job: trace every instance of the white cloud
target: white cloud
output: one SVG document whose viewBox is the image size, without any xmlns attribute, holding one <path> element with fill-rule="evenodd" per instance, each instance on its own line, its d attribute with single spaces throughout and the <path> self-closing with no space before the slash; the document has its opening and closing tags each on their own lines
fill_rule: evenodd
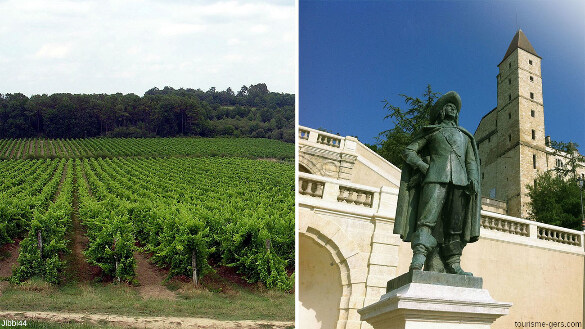
<svg viewBox="0 0 585 329">
<path fill-rule="evenodd" d="M 242 55 L 238 54 L 227 54 L 222 57 L 222 61 L 224 61 L 228 63 L 240 63 L 244 62 L 244 58 Z"/>
<path fill-rule="evenodd" d="M 62 92 L 107 93 L 117 92 L 141 94 L 153 87 L 173 86 L 207 89 L 213 86 L 221 90 L 231 87 L 236 90 L 243 85 L 265 82 L 272 91 L 295 92 L 296 13 L 293 0 L 261 1 L 190 1 L 134 0 L 130 1 L 100 0 L 69 1 L 8 0 L 0 2 L 0 56 L 4 64 L 0 68 L 0 76 L 20 76 L 22 80 L 0 80 L 0 92 L 22 92 L 26 94 Z M 55 63 L 60 62 L 66 61 L 58 68 Z"/>
<path fill-rule="evenodd" d="M 251 27 L 250 30 L 253 33 L 259 33 L 257 34 L 265 33 L 268 31 L 268 27 L 267 25 L 259 24 Z"/>
<path fill-rule="evenodd" d="M 89 1 L 64 1 L 54 0 L 50 1 L 42 0 L 28 0 L 24 1 L 7 1 L 7 3 L 14 4 L 15 9 L 26 15 L 33 13 L 42 13 L 48 16 L 55 15 L 61 16 L 86 14 L 91 12 L 93 5 L 96 4 Z"/>
<path fill-rule="evenodd" d="M 158 32 L 161 36 L 176 36 L 193 34 L 199 32 L 205 31 L 205 26 L 194 24 L 184 24 L 186 23 L 179 24 L 175 24 L 172 23 L 168 24 L 162 25 Z"/>
<path fill-rule="evenodd" d="M 236 38 L 229 38 L 231 39 L 227 40 L 227 44 L 231 46 L 233 46 L 240 45 L 241 43 L 240 39 Z"/>
<path fill-rule="evenodd" d="M 57 59 L 61 59 L 66 58 L 70 51 L 70 46 L 62 44 L 45 44 L 36 52 L 35 57 L 40 58 Z"/>
</svg>

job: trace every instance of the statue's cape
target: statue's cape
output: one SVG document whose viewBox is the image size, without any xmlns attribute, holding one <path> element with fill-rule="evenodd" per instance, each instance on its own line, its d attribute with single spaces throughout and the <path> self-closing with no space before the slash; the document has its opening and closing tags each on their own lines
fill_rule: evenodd
<svg viewBox="0 0 585 329">
<path fill-rule="evenodd" d="M 394 234 L 399 234 L 404 241 L 411 242 L 412 235 L 415 231 L 418 214 L 419 197 L 422 189 L 423 176 L 416 184 L 417 179 L 416 175 L 422 175 L 419 170 L 407 164 L 405 164 L 402 170 L 394 229 Z M 466 213 L 463 230 L 462 241 L 467 243 L 471 243 L 478 240 L 480 231 L 481 209 L 481 189 L 479 177 L 472 177 L 468 177 L 477 182 L 476 193 L 472 195 Z M 470 138 L 477 167 L 475 171 L 479 176 L 479 167 L 480 161 L 476 143 L 473 135 L 463 128 L 458 127 L 466 136 Z M 413 141 L 438 131 L 441 127 L 437 125 L 430 125 L 424 127 L 414 136 Z M 423 161 L 429 163 L 430 159 L 424 147 L 420 154 Z"/>
</svg>

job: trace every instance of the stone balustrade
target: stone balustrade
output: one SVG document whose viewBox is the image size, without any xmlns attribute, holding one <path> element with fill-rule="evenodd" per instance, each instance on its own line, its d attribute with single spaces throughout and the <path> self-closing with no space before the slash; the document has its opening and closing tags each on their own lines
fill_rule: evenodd
<svg viewBox="0 0 585 329">
<path fill-rule="evenodd" d="M 345 137 L 343 137 L 333 134 L 313 129 L 306 127 L 301 127 L 298 132 L 299 140 L 302 142 L 315 143 L 321 145 L 325 145 L 333 148 L 340 149 L 344 149 L 345 143 Z"/>
<path fill-rule="evenodd" d="M 381 216 L 385 218 L 394 218 L 398 190 L 385 187 L 378 189 L 363 185 L 355 184 L 345 181 L 299 172 L 298 191 L 301 196 L 308 196 L 316 202 L 325 202 L 321 205 L 315 203 L 314 206 L 356 214 L 371 216 Z M 555 244 L 568 246 L 584 248 L 584 236 L 585 232 L 573 230 L 483 210 L 481 214 L 481 229 L 494 232 L 491 237 L 504 240 L 513 240 L 517 242 L 531 244 L 535 243 L 553 248 Z M 298 203 L 308 203 L 302 200 Z"/>
<path fill-rule="evenodd" d="M 485 211 L 482 211 L 481 225 L 482 229 L 493 231 L 501 232 L 513 235 L 526 237 L 532 240 L 548 241 L 566 245 L 584 247 L 584 236 L 585 232 L 568 229 L 560 227 L 523 219 L 499 214 Z"/>
<path fill-rule="evenodd" d="M 364 206 L 370 208 L 372 207 L 373 197 L 373 192 L 352 188 L 345 186 L 339 186 L 339 194 L 337 198 L 338 202 L 345 202 L 350 204 L 354 204 L 360 206 Z"/>
<path fill-rule="evenodd" d="M 578 246 L 582 246 L 583 234 L 575 233 L 562 230 L 555 229 L 544 227 L 538 227 L 538 236 L 537 234 L 538 239 L 572 245 Z"/>
<path fill-rule="evenodd" d="M 307 196 L 316 201 L 327 203 L 322 207 L 332 209 L 338 208 L 346 212 L 365 215 L 364 211 L 371 216 L 381 216 L 387 218 L 394 218 L 397 198 L 397 190 L 385 187 L 378 189 L 363 185 L 355 184 L 345 181 L 299 172 L 298 191 L 301 196 Z M 524 240 L 514 240 L 519 242 L 524 241 L 529 244 L 533 241 L 544 241 L 556 244 L 580 247 L 584 247 L 584 232 L 569 229 L 482 210 L 481 215 L 481 228 L 498 234 L 497 239 L 510 239 L 514 236 Z M 506 234 L 511 238 L 505 238 Z"/>
<path fill-rule="evenodd" d="M 380 211 L 384 212 L 383 216 L 387 217 L 394 216 L 395 209 L 391 204 L 396 204 L 396 196 L 398 191 L 386 188 L 378 189 L 366 186 L 306 173 L 299 173 L 298 188 L 298 193 L 302 196 L 308 196 L 319 199 L 327 203 L 331 207 L 335 206 L 344 207 L 345 210 L 354 209 L 358 212 L 362 209 L 376 212 Z"/>
<path fill-rule="evenodd" d="M 325 145 L 334 147 L 339 148 L 341 144 L 341 138 L 339 137 L 334 137 L 327 135 L 323 134 L 319 134 L 317 138 L 317 143 L 323 144 Z"/>
<path fill-rule="evenodd" d="M 308 195 L 314 197 L 323 198 L 324 182 L 308 178 L 299 177 L 299 193 L 302 195 Z"/>
<path fill-rule="evenodd" d="M 308 129 L 300 128 L 299 131 L 299 139 L 304 140 L 308 140 L 310 135 L 310 131 Z"/>
<path fill-rule="evenodd" d="M 481 221 L 481 227 L 485 229 L 493 230 L 521 236 L 530 236 L 529 224 L 523 223 L 519 223 L 515 221 L 501 218 L 487 216 L 484 214 L 482 214 Z"/>
</svg>

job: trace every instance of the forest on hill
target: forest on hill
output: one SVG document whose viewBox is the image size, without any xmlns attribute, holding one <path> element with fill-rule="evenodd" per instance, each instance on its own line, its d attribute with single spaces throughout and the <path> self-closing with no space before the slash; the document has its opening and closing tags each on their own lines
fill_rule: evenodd
<svg viewBox="0 0 585 329">
<path fill-rule="evenodd" d="M 58 138 L 117 137 L 161 137 L 194 136 L 209 137 L 224 136 L 268 138 L 294 143 L 295 94 L 270 92 L 264 82 L 247 87 L 243 86 L 235 93 L 230 87 L 223 91 L 218 91 L 213 87 L 206 91 L 199 89 L 151 88 L 141 97 L 134 94 L 76 94 L 64 93 L 36 95 L 29 97 L 20 93 L 0 94 L 0 138 L 20 138 L 35 137 Z"/>
</svg>

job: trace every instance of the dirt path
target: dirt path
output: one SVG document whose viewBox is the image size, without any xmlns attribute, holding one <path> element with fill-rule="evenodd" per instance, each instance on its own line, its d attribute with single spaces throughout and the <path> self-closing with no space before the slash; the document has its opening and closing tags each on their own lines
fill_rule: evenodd
<svg viewBox="0 0 585 329">
<path fill-rule="evenodd" d="M 55 194 L 53 198 L 53 202 L 55 202 L 60 194 L 61 191 L 67 174 L 67 163 L 63 168 L 62 175 L 60 180 L 59 185 Z"/>
<path fill-rule="evenodd" d="M 69 238 L 72 252 L 69 256 L 66 273 L 71 273 L 71 280 L 83 283 L 91 282 L 93 279 L 100 271 L 99 267 L 90 265 L 87 261 L 83 252 L 87 247 L 89 243 L 89 240 L 86 234 L 85 228 L 81 225 L 79 215 L 79 203 L 77 179 L 77 175 L 73 175 L 73 198 L 72 202 L 73 210 L 71 218 L 72 220 L 72 231 Z M 74 162 L 74 172 L 76 171 Z"/>
<path fill-rule="evenodd" d="M 39 140 L 39 151 L 38 155 L 41 156 L 45 156 L 45 147 L 46 147 L 45 145 L 46 141 L 44 140 Z"/>
<path fill-rule="evenodd" d="M 68 322 L 102 323 L 107 322 L 108 324 L 127 328 L 209 328 L 228 329 L 235 328 L 242 329 L 263 328 L 267 329 L 294 328 L 294 322 L 268 321 L 253 321 L 249 320 L 237 321 L 224 321 L 202 318 L 170 317 L 134 317 L 100 314 L 63 313 L 57 312 L 30 312 L 8 311 L 0 311 L 0 317 L 5 319 L 46 321 L 63 323 Z"/>
<path fill-rule="evenodd" d="M 16 158 L 17 150 L 18 152 L 18 147 L 21 142 L 21 140 L 20 139 L 15 142 L 14 141 L 14 146 L 13 146 L 11 151 L 10 152 L 10 159 L 14 159 Z"/>
<path fill-rule="evenodd" d="M 16 239 L 13 243 L 6 244 L 0 247 L 0 252 L 4 257 L 0 262 L 0 278 L 4 277 L 8 277 L 12 275 L 12 267 L 17 263 L 17 259 L 19 254 L 20 246 L 20 240 Z M 0 296 L 1 294 L 1 288 L 0 290 Z"/>
<path fill-rule="evenodd" d="M 51 151 L 50 151 L 52 156 L 56 156 L 56 152 L 54 142 L 54 140 L 50 140 L 48 141 L 50 146 Z"/>
<path fill-rule="evenodd" d="M 27 155 L 31 155 L 34 156 L 36 155 L 36 151 L 38 147 L 39 139 L 33 139 L 31 142 L 29 147 L 29 151 Z"/>
<path fill-rule="evenodd" d="M 176 296 L 173 292 L 169 290 L 162 284 L 166 276 L 161 269 L 150 263 L 145 255 L 139 252 L 135 252 L 134 256 L 136 260 L 136 278 L 140 285 L 138 288 L 140 294 L 144 299 L 150 298 L 167 299 L 172 300 L 176 299 Z"/>
</svg>

